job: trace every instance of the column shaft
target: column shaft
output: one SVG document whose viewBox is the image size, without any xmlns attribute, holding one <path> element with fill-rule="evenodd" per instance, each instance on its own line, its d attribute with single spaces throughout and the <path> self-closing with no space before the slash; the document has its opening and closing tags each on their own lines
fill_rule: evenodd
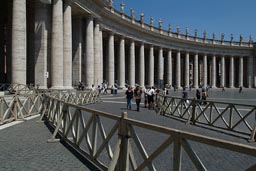
<svg viewBox="0 0 256 171">
<path fill-rule="evenodd" d="M 114 85 L 114 70 L 115 72 L 114 67 L 115 67 L 114 62 L 114 37 L 113 33 L 110 33 L 109 35 L 108 50 L 108 54 L 107 69 L 107 74 L 108 78 L 107 76 L 108 86 L 110 87 Z"/>
<path fill-rule="evenodd" d="M 52 40 L 51 59 L 51 81 L 52 85 L 51 89 L 63 89 L 63 4 L 62 0 L 54 0 L 53 5 L 52 24 Z"/>
<path fill-rule="evenodd" d="M 253 57 L 251 56 L 248 57 L 247 67 L 248 71 L 247 72 L 248 84 L 248 88 L 252 88 L 253 86 Z"/>
<path fill-rule="evenodd" d="M 86 21 L 86 38 L 85 53 L 86 53 L 85 58 L 85 66 L 86 64 L 85 71 L 85 76 L 84 81 L 85 79 L 85 85 L 87 88 L 91 88 L 94 83 L 94 26 L 93 17 L 90 16 Z"/>
<path fill-rule="evenodd" d="M 99 49 L 100 53 L 100 67 L 99 72 L 100 70 L 100 75 L 99 79 L 102 83 L 103 81 L 103 42 L 102 31 L 100 27 L 99 33 L 99 37 L 100 45 Z"/>
<path fill-rule="evenodd" d="M 181 62 L 180 55 L 180 51 L 177 51 L 176 60 L 176 87 L 179 88 L 181 87 Z"/>
<path fill-rule="evenodd" d="M 194 56 L 194 86 L 197 90 L 198 86 L 198 56 L 197 52 Z"/>
<path fill-rule="evenodd" d="M 203 86 L 206 87 L 207 85 L 207 72 L 208 74 L 207 67 L 207 56 L 205 53 L 204 57 L 203 62 L 204 60 L 203 68 L 204 66 L 203 73 L 204 71 L 203 76 L 204 76 L 203 79 Z"/>
<path fill-rule="evenodd" d="M 230 65 L 229 72 L 230 70 L 229 75 L 229 87 L 232 88 L 234 87 L 234 58 L 232 55 L 230 58 Z"/>
<path fill-rule="evenodd" d="M 5 38 L 4 27 L 4 8 L 7 8 L 3 5 L 5 4 L 1 2 L 3 4 L 0 7 L 0 83 L 5 83 L 5 74 L 4 76 L 5 70 L 5 60 L 4 47 L 5 41 L 4 43 Z"/>
<path fill-rule="evenodd" d="M 216 88 L 216 57 L 215 54 L 212 58 L 212 88 Z"/>
<path fill-rule="evenodd" d="M 154 86 L 154 48 L 151 44 L 150 48 L 149 59 L 149 64 L 148 77 L 148 81 L 149 79 L 148 83 L 150 86 Z"/>
<path fill-rule="evenodd" d="M 63 76 L 64 76 L 63 80 L 64 88 L 67 89 L 72 89 L 72 64 L 71 66 L 72 60 L 72 24 L 71 11 L 71 7 L 69 3 L 67 1 L 64 6 L 64 22 L 63 20 L 64 26 L 64 35 L 63 40 L 64 42 L 63 47 L 64 49 L 63 58 L 64 63 L 63 68 Z"/>
<path fill-rule="evenodd" d="M 12 50 L 11 71 L 12 73 L 11 78 L 11 82 L 14 83 L 26 84 L 26 79 L 27 81 L 26 74 L 27 69 L 26 66 L 27 62 L 26 61 L 27 56 L 26 47 L 26 37 L 27 33 L 26 22 L 26 0 L 13 0 L 13 8 L 12 29 Z"/>
<path fill-rule="evenodd" d="M 140 49 L 139 64 L 139 85 L 142 87 L 144 87 L 145 81 L 145 62 L 144 47 L 144 43 L 141 43 Z"/>
<path fill-rule="evenodd" d="M 186 52 L 185 61 L 185 87 L 189 87 L 189 52 Z"/>
<path fill-rule="evenodd" d="M 122 88 L 126 87 L 125 86 L 125 41 L 124 37 L 121 37 L 119 47 L 119 61 L 118 74 L 118 78 L 119 86 Z"/>
<path fill-rule="evenodd" d="M 172 86 L 172 53 L 171 49 L 168 50 L 167 63 L 167 84 Z"/>
<path fill-rule="evenodd" d="M 80 18 L 74 18 L 72 27 L 73 25 L 72 31 L 73 29 L 72 39 L 73 37 L 72 43 L 73 53 L 72 70 L 72 74 L 73 82 L 74 84 L 78 84 L 79 81 L 82 81 L 82 19 Z"/>
<path fill-rule="evenodd" d="M 101 46 L 100 43 L 101 45 L 100 34 L 100 24 L 97 22 L 96 22 L 94 30 L 94 59 L 95 57 L 94 64 L 94 75 L 95 73 L 94 81 L 94 85 L 96 86 L 101 84 L 103 80 L 102 81 L 100 77 L 101 71 L 101 49 L 100 51 Z"/>
<path fill-rule="evenodd" d="M 158 68 L 157 79 L 159 80 L 157 80 L 159 88 L 161 88 L 160 84 L 161 84 L 162 81 L 163 83 L 163 70 L 164 72 L 163 67 L 163 50 L 160 46 L 158 56 Z"/>
<path fill-rule="evenodd" d="M 39 1 L 35 1 L 35 58 L 38 60 L 35 60 L 35 85 L 39 85 L 40 90 L 41 89 L 47 89 L 48 72 L 48 69 L 49 65 L 47 61 L 47 59 L 49 52 L 49 34 L 48 30 L 50 25 L 49 20 L 49 11 L 47 7 L 48 6 L 44 4 Z"/>
<path fill-rule="evenodd" d="M 131 40 L 130 45 L 130 52 L 129 67 L 129 77 L 128 82 L 129 80 L 129 85 L 133 87 L 135 86 L 135 44 L 134 40 Z"/>
<path fill-rule="evenodd" d="M 243 87 L 244 86 L 243 83 L 243 57 L 240 57 L 239 60 L 239 87 L 242 86 Z"/>
<path fill-rule="evenodd" d="M 223 55 L 221 58 L 221 87 L 225 87 L 225 58 Z"/>
</svg>

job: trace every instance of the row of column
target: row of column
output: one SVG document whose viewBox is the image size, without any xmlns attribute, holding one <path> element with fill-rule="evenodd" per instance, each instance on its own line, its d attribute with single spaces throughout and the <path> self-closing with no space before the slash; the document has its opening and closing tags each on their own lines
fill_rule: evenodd
<svg viewBox="0 0 256 171">
<path fill-rule="evenodd" d="M 148 59 L 148 69 L 147 84 L 151 86 L 155 83 L 154 79 L 160 80 L 164 80 L 164 74 L 166 77 L 166 84 L 172 85 L 174 84 L 179 88 L 184 75 L 183 86 L 190 87 L 190 59 L 191 53 L 185 52 L 184 72 L 182 72 L 181 63 L 181 54 L 180 50 L 175 49 L 176 56 L 174 61 L 172 48 L 167 50 L 167 56 L 164 60 L 162 47 L 158 47 L 158 54 L 156 58 L 154 55 L 154 46 L 149 44 L 149 55 L 145 58 L 145 46 L 143 42 L 139 42 L 139 52 L 137 70 L 135 68 L 135 40 L 129 39 L 128 73 L 126 77 L 125 60 L 126 56 L 125 43 L 125 37 L 119 35 L 119 44 L 118 65 L 115 69 L 115 35 L 110 32 L 107 38 L 107 53 L 105 58 L 103 55 L 103 34 L 99 23 L 92 17 L 87 17 L 85 27 L 85 38 L 82 38 L 82 28 L 83 30 L 82 18 L 77 18 L 72 21 L 71 10 L 71 6 L 67 0 L 63 6 L 63 0 L 53 0 L 52 7 L 52 24 L 50 29 L 48 20 L 50 11 L 45 7 L 47 6 L 36 1 L 36 12 L 35 17 L 36 22 L 35 29 L 36 35 L 35 41 L 36 47 L 40 46 L 38 53 L 38 59 L 35 64 L 35 83 L 40 84 L 42 88 L 46 88 L 48 71 L 50 71 L 51 89 L 67 89 L 72 88 L 72 82 L 84 81 L 87 87 L 94 85 L 99 85 L 106 78 L 110 86 L 115 85 L 115 74 L 117 71 L 117 78 L 120 87 L 125 87 L 125 77 L 131 86 L 135 86 L 135 74 L 137 77 L 138 84 L 144 87 L 145 83 L 145 60 Z M 26 0 L 13 0 L 12 41 L 12 82 L 22 83 L 26 84 L 26 56 Z M 198 87 L 199 75 L 198 53 L 194 53 L 193 74 L 193 84 L 196 89 Z M 209 57 L 205 54 L 203 57 L 203 86 L 208 85 L 208 62 Z M 216 88 L 216 56 L 212 55 L 211 82 L 211 86 Z M 234 57 L 230 56 L 229 87 L 234 87 Z M 244 86 L 243 80 L 244 70 L 243 57 L 239 57 L 239 86 Z M 221 86 L 225 86 L 225 57 L 221 56 L 221 77 L 220 82 Z M 251 81 L 253 76 L 252 57 L 248 57 L 248 80 Z M 157 57 L 157 70 L 154 70 L 155 66 L 154 62 Z M 103 67 L 106 67 L 106 72 L 104 79 L 103 76 Z M 83 48 L 82 43 L 85 39 L 85 49 L 83 55 Z M 48 49 L 50 49 L 50 63 L 48 60 Z M 103 60 L 106 60 L 106 66 L 103 66 Z M 164 62 L 167 66 L 165 72 L 164 68 Z M 173 65 L 175 65 L 176 70 L 174 74 Z M 173 82 L 173 74 L 175 76 L 175 81 Z M 51 43 L 49 43 L 49 37 L 51 37 Z M 72 28 L 74 29 L 72 35 Z"/>
<path fill-rule="evenodd" d="M 137 83 L 142 86 L 146 85 L 145 84 L 145 50 L 143 41 L 139 46 L 138 66 L 138 70 L 135 70 L 135 43 L 133 39 L 129 41 L 128 72 L 128 81 L 131 86 L 135 86 L 135 75 L 138 75 Z M 164 60 L 163 54 L 163 47 L 158 47 L 157 66 L 156 80 L 164 80 L 164 61 L 165 61 L 167 65 L 165 73 L 166 75 L 166 84 L 173 85 L 172 77 L 173 73 L 172 60 L 172 49 L 168 49 L 167 56 Z M 202 85 L 203 87 L 208 86 L 208 72 L 211 73 L 211 85 L 214 89 L 216 86 L 217 71 L 216 66 L 216 57 L 214 54 L 211 58 L 211 72 L 208 70 L 208 63 L 210 58 L 205 54 L 203 56 L 203 69 L 200 74 L 203 74 Z M 117 70 L 118 74 L 118 81 L 121 87 L 124 87 L 125 73 L 125 40 L 123 36 L 121 36 L 119 44 L 119 62 Z M 147 84 L 151 86 L 155 84 L 154 77 L 154 46 L 150 45 L 149 49 L 148 64 L 148 71 L 147 76 L 148 80 Z M 175 73 L 176 77 L 175 84 L 177 88 L 181 88 L 181 79 L 183 79 L 182 73 L 181 60 L 181 53 L 179 50 L 175 50 L 176 52 L 176 64 L 176 69 Z M 186 51 L 185 55 L 184 70 L 184 85 L 182 86 L 188 87 L 191 85 L 190 80 L 190 53 Z M 198 88 L 199 78 L 199 64 L 198 53 L 194 53 L 193 74 L 193 81 L 192 85 L 196 88 Z M 112 32 L 109 37 L 109 42 L 108 47 L 109 55 L 108 61 L 110 69 L 114 69 L 114 44 L 113 42 L 114 36 Z M 220 86 L 225 88 L 226 84 L 226 73 L 225 59 L 228 57 L 221 56 L 220 78 Z M 229 87 L 232 88 L 234 87 L 234 81 L 235 77 L 234 72 L 234 56 L 229 57 L 230 58 L 229 75 Z M 239 70 L 238 81 L 239 86 L 244 86 L 244 80 L 243 82 L 244 72 L 244 65 L 243 63 L 244 57 L 239 57 Z M 106 74 L 108 75 L 107 80 L 112 85 L 114 82 L 114 71 L 110 71 Z M 250 61 L 252 61 L 252 57 L 249 57 L 248 68 L 248 74 L 251 78 L 253 74 L 252 66 L 250 68 Z"/>
</svg>

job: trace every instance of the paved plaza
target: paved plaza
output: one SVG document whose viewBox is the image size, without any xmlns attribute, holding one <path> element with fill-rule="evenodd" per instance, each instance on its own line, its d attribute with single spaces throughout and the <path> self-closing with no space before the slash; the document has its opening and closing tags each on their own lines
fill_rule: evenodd
<svg viewBox="0 0 256 171">
<path fill-rule="evenodd" d="M 39 119 L 37 118 L 0 130 L 1 139 L 0 140 L 0 156 L 1 166 L 0 170 L 74 170 L 89 170 L 90 166 L 88 162 L 76 156 L 62 143 L 47 143 L 46 141 L 50 138 L 52 134 L 45 124 L 36 122 Z M 128 117 L 139 120 L 176 129 L 213 137 L 239 143 L 255 146 L 255 143 L 250 143 L 246 140 L 238 137 L 232 136 L 190 125 L 183 122 L 158 115 L 153 111 L 143 107 L 143 102 L 141 105 L 141 112 L 136 112 L 134 103 L 131 110 L 127 111 L 126 106 L 126 99 L 123 91 L 115 95 L 102 95 L 102 101 L 99 103 L 90 105 L 87 107 L 101 111 L 102 111 L 119 115 L 123 112 L 128 112 Z M 256 158 L 249 156 L 221 149 L 214 149 L 213 147 L 200 144 L 196 144 L 192 142 L 192 146 L 206 165 L 208 170 L 224 170 L 228 168 L 235 171 L 243 170 L 255 164 L 256 164 Z M 241 103 L 254 105 L 256 101 L 254 98 L 256 94 L 256 90 L 252 89 L 245 89 L 242 93 L 238 93 L 238 89 L 233 90 L 227 89 L 223 93 L 221 89 L 209 91 L 209 100 Z M 138 130 L 138 134 L 142 140 L 147 150 L 151 150 L 161 142 L 163 137 L 162 135 L 151 134 L 145 130 Z M 156 160 L 156 168 L 163 171 L 171 168 L 172 160 L 171 153 L 166 152 Z M 182 170 L 195 170 L 195 168 L 186 155 L 184 154 L 182 166 Z M 176 91 L 170 90 L 169 92 L 171 96 L 181 97 L 182 90 Z M 193 98 L 195 95 L 195 90 L 189 91 L 189 97 Z"/>
</svg>

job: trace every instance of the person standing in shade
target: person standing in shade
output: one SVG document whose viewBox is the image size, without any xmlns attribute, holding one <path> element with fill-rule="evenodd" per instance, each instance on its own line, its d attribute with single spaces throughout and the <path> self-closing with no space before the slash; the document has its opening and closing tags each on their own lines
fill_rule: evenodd
<svg viewBox="0 0 256 171">
<path fill-rule="evenodd" d="M 127 109 L 131 110 L 133 95 L 133 91 L 131 87 L 129 86 L 126 92 L 127 105 Z"/>
<path fill-rule="evenodd" d="M 187 93 L 185 86 L 183 89 L 182 96 L 183 100 L 184 98 L 184 107 L 186 107 L 186 103 L 188 102 L 188 91 Z"/>
<path fill-rule="evenodd" d="M 135 101 L 136 101 L 137 110 L 139 113 L 140 108 L 140 104 L 142 96 L 142 91 L 140 87 L 138 86 L 137 86 L 134 92 Z"/>
<path fill-rule="evenodd" d="M 239 93 L 242 93 L 242 86 L 240 86 L 239 89 Z"/>
<path fill-rule="evenodd" d="M 207 92 L 203 89 L 202 92 L 202 104 L 205 105 L 207 104 L 206 100 L 208 96 Z"/>
<path fill-rule="evenodd" d="M 197 100 L 200 100 L 201 96 L 199 89 L 197 89 L 196 92 L 196 96 Z"/>
</svg>

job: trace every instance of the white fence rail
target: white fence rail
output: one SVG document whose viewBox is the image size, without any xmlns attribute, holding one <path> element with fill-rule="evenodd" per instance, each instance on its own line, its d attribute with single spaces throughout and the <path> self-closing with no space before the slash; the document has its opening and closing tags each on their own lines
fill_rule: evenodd
<svg viewBox="0 0 256 171">
<path fill-rule="evenodd" d="M 256 120 L 256 106 L 252 105 L 248 105 L 229 103 L 220 102 L 212 101 L 204 101 L 193 99 L 185 99 L 181 98 L 158 95 L 156 101 L 156 109 L 159 114 L 170 117 L 177 118 L 181 119 L 189 123 L 203 125 L 208 126 L 212 128 L 226 130 L 234 133 L 238 133 L 238 135 L 245 136 L 252 141 L 255 141 L 256 125 L 255 118 Z"/>
<path fill-rule="evenodd" d="M 132 170 L 136 171 L 147 170 L 154 171 L 159 169 L 159 160 L 157 158 L 167 151 L 167 157 L 173 160 L 167 163 L 167 169 L 171 168 L 176 171 L 182 170 L 182 163 L 185 161 L 191 161 L 195 170 L 207 170 L 208 162 L 215 162 L 211 160 L 212 154 L 207 155 L 208 161 L 207 163 L 197 150 L 201 148 L 193 148 L 196 146 L 203 147 L 209 145 L 216 150 L 220 148 L 231 152 L 235 152 L 255 157 L 256 155 L 256 147 L 226 141 L 186 132 L 146 123 L 128 118 L 126 113 L 123 113 L 121 117 L 111 114 L 89 109 L 84 107 L 68 103 L 46 95 L 43 107 L 43 116 L 55 129 L 51 139 L 48 142 L 55 142 L 57 135 L 67 142 L 75 149 L 96 165 L 103 170 L 116 171 L 127 171 Z M 162 141 L 153 147 L 151 142 L 155 142 L 154 138 Z M 251 166 L 247 166 L 243 170 L 250 168 L 256 167 L 254 161 Z M 183 154 L 185 153 L 187 157 L 184 161 Z M 161 161 L 166 161 L 166 155 Z M 223 170 L 230 170 L 228 167 Z M 151 148 L 146 148 L 147 144 Z M 149 142 L 148 137 L 152 138 Z"/>
</svg>

